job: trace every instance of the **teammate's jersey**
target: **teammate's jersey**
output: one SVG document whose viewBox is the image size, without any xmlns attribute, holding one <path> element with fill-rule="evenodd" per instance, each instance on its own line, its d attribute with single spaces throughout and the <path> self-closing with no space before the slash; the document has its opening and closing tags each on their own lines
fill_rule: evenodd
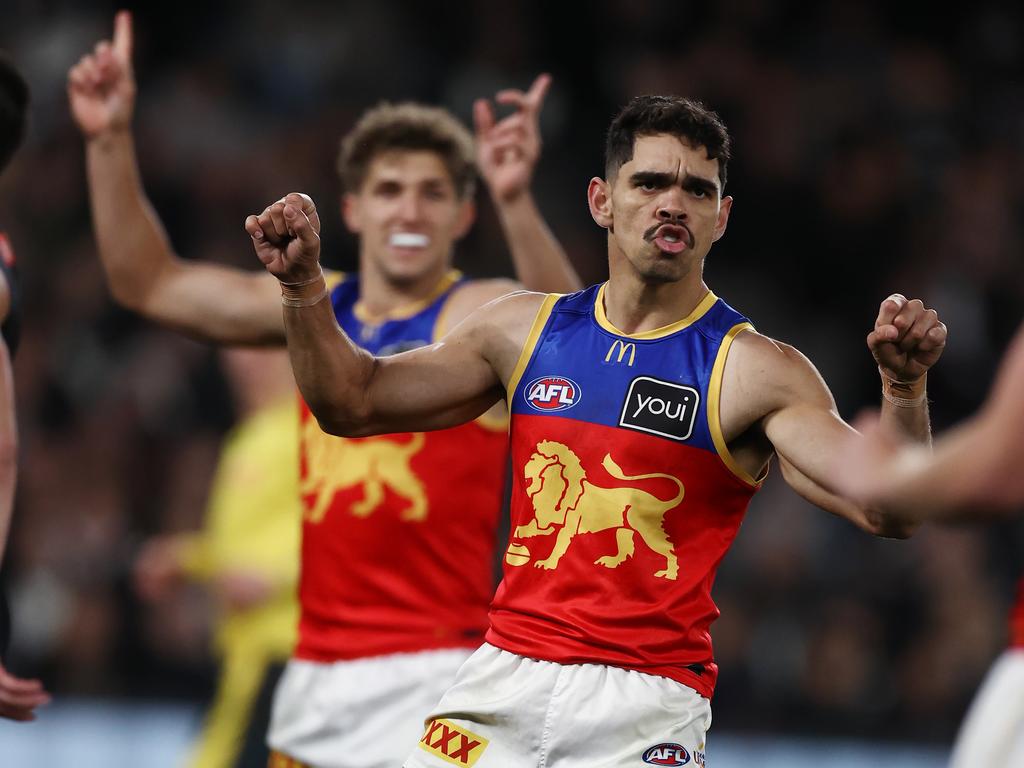
<svg viewBox="0 0 1024 768">
<path fill-rule="evenodd" d="M 1016 648 L 1024 648 L 1024 576 L 1018 582 L 1016 598 L 1010 616 L 1010 646 Z"/>
<path fill-rule="evenodd" d="M 752 327 L 744 318 L 710 293 L 686 319 L 654 331 L 630 335 L 617 331 L 604 314 L 602 285 L 568 296 L 545 299 L 509 384 L 513 483 L 511 540 L 505 556 L 504 577 L 492 605 L 487 642 L 519 655 L 566 664 L 597 663 L 623 667 L 674 679 L 710 698 L 716 678 L 709 627 L 718 614 L 710 593 L 717 566 L 733 540 L 758 482 L 742 470 L 727 450 L 719 419 L 719 399 L 726 352 L 737 334 Z"/>
<path fill-rule="evenodd" d="M 480 645 L 487 625 L 487 608 L 493 589 L 493 558 L 496 528 L 502 501 L 507 455 L 507 423 L 487 425 L 480 420 L 449 430 L 346 439 L 325 435 L 304 404 L 302 408 L 300 486 L 304 502 L 299 642 L 296 657 L 325 662 L 394 653 Z M 360 312 L 358 278 L 347 277 L 331 291 L 331 299 L 339 324 L 354 341 L 375 354 L 386 355 L 432 343 L 444 328 L 444 307 L 460 277 L 452 272 L 428 299 L 374 325 Z"/>
</svg>

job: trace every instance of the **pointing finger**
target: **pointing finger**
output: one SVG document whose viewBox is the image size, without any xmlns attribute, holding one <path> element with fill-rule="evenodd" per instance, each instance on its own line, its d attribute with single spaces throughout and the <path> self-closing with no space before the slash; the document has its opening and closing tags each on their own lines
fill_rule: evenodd
<svg viewBox="0 0 1024 768">
<path fill-rule="evenodd" d="M 131 12 L 124 10 L 116 14 L 115 19 L 113 41 L 113 49 L 115 54 L 123 64 L 130 64 L 133 51 L 133 42 L 132 19 Z"/>
</svg>

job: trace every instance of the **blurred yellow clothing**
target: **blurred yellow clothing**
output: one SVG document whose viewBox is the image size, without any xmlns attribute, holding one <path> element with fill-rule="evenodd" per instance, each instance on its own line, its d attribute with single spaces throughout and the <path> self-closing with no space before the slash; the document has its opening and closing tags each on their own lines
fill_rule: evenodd
<svg viewBox="0 0 1024 768">
<path fill-rule="evenodd" d="M 196 581 L 215 582 L 219 573 L 238 571 L 256 574 L 274 586 L 270 600 L 247 610 L 221 611 L 214 642 L 224 661 L 216 697 L 190 764 L 194 768 L 224 768 L 233 765 L 248 725 L 250 710 L 270 664 L 285 662 L 294 648 L 298 617 L 296 588 L 299 568 L 301 517 L 298 488 L 298 409 L 293 395 L 250 416 L 233 429 L 225 439 L 213 482 L 203 531 L 187 538 L 183 548 L 183 567 Z"/>
</svg>

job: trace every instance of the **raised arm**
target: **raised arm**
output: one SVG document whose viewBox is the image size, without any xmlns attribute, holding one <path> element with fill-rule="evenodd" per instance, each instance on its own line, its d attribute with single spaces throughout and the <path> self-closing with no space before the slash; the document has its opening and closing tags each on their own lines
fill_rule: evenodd
<svg viewBox="0 0 1024 768">
<path fill-rule="evenodd" d="M 543 74 L 536 78 L 527 93 L 514 89 L 501 90 L 495 97 L 496 102 L 516 107 L 512 114 L 497 122 L 491 104 L 485 99 L 478 99 L 474 106 L 478 167 L 487 185 L 511 251 L 517 279 L 527 290 L 554 293 L 567 293 L 579 290 L 582 284 L 564 250 L 551 232 L 536 206 L 530 187 L 541 148 L 539 117 L 543 101 L 551 83 L 550 75 Z"/>
<path fill-rule="evenodd" d="M 862 434 L 849 439 L 834 468 L 839 489 L 853 498 L 894 509 L 909 520 L 918 522 L 933 519 L 963 520 L 1018 511 L 1024 502 L 1024 474 L 1020 453 L 1024 445 L 1024 400 L 1020 389 L 1024 376 L 1024 329 L 1022 325 L 1009 349 L 987 400 L 978 414 L 940 437 L 931 453 L 903 440 L 873 414 L 862 416 L 855 424 Z"/>
<path fill-rule="evenodd" d="M 292 193 L 260 215 L 249 216 L 244 224 L 261 262 L 280 282 L 286 334 L 293 371 L 303 397 L 325 432 L 350 437 L 399 431 L 439 429 L 468 421 L 481 414 L 504 396 L 503 382 L 507 381 L 543 296 L 524 293 L 498 299 L 469 316 L 438 343 L 416 350 L 379 359 L 354 344 L 337 325 L 319 263 L 319 236 L 308 215 L 313 203 L 306 196 Z"/>
<path fill-rule="evenodd" d="M 277 289 L 273 279 L 261 271 L 247 271 L 209 263 L 185 261 L 176 256 L 159 219 L 145 195 L 138 170 L 131 126 L 136 91 L 131 61 L 132 37 L 130 13 L 123 11 L 116 15 L 113 40 L 100 42 L 93 53 L 83 57 L 68 73 L 68 95 L 72 113 L 85 139 L 88 186 L 100 257 L 110 290 L 118 303 L 157 322 L 215 343 L 283 343 L 283 326 L 276 298 Z"/>
<path fill-rule="evenodd" d="M 802 496 L 822 508 L 849 519 L 863 529 L 878 535 L 900 537 L 908 535 L 912 528 L 887 508 L 865 505 L 837 492 L 839 488 L 833 468 L 838 455 L 854 431 L 839 415 L 829 389 L 812 364 L 797 349 L 750 334 L 742 346 L 740 380 L 762 385 L 760 392 L 750 394 L 751 400 L 761 402 L 763 433 L 778 456 L 784 479 Z M 930 428 L 923 386 L 925 374 L 942 353 L 947 331 L 934 312 L 916 300 L 909 301 L 897 293 L 883 302 L 868 343 L 883 375 L 883 414 L 894 429 L 923 445 L 930 440 Z M 895 381 L 895 391 L 908 397 L 892 395 Z"/>
</svg>

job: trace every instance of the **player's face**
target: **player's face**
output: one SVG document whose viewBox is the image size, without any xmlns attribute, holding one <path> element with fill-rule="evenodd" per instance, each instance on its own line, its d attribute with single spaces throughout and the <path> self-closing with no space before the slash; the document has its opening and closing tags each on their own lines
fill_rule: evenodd
<svg viewBox="0 0 1024 768">
<path fill-rule="evenodd" d="M 731 197 L 722 198 L 717 160 L 708 159 L 705 147 L 692 147 L 671 134 L 636 138 L 632 159 L 623 165 L 612 183 L 594 179 L 591 184 L 591 208 L 596 221 L 609 229 L 613 256 L 622 255 L 644 279 L 667 282 L 680 280 L 703 261 L 713 242 L 724 234 L 732 201 Z"/>
<path fill-rule="evenodd" d="M 343 215 L 350 229 L 361 237 L 361 251 L 388 279 L 398 283 L 412 282 L 448 267 L 453 244 L 466 233 L 473 220 L 473 207 L 471 202 L 459 198 L 451 176 L 440 157 L 435 152 L 394 150 L 380 154 L 371 161 L 364 183 L 358 193 L 346 195 L 343 202 Z"/>
</svg>

